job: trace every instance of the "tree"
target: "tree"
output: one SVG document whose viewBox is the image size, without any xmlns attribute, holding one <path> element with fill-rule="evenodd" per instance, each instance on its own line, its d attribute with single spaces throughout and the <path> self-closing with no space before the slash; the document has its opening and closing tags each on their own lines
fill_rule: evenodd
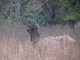
<svg viewBox="0 0 80 60">
<path fill-rule="evenodd" d="M 25 6 L 23 9 L 24 9 L 23 13 L 22 14 L 22 21 L 26 21 L 30 20 L 36 22 L 37 24 L 39 20 L 41 16 L 40 17 L 40 12 L 42 12 L 43 8 L 42 9 L 43 3 L 40 2 L 42 1 L 34 0 L 30 0 Z"/>
</svg>

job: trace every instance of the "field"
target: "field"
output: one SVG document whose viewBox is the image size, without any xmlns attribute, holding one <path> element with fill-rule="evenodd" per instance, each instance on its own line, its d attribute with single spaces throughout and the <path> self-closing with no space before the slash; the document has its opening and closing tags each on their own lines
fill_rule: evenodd
<svg viewBox="0 0 80 60">
<path fill-rule="evenodd" d="M 74 30 L 66 26 L 67 27 L 60 26 L 56 26 L 58 27 L 53 27 L 52 29 L 44 27 L 39 28 L 39 32 L 40 32 L 42 38 L 49 36 L 53 36 L 53 37 L 65 35 L 69 35 L 75 40 L 77 41 L 75 43 L 66 45 L 61 42 L 62 43 L 57 44 L 57 41 L 56 43 L 52 45 L 50 44 L 47 46 L 42 45 L 42 43 L 40 43 L 36 45 L 38 47 L 33 47 L 29 37 L 29 34 L 27 32 L 25 27 L 21 27 L 20 29 L 20 27 L 12 29 L 9 29 L 7 28 L 2 31 L 4 32 L 0 31 L 0 60 L 80 60 L 80 48 L 79 44 L 80 46 L 79 36 L 78 34 L 74 32 Z"/>
</svg>

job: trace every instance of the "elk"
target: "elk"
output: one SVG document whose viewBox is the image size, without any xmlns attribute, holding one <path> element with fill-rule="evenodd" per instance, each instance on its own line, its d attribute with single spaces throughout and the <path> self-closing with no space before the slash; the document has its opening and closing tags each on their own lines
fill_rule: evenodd
<svg viewBox="0 0 80 60">
<path fill-rule="evenodd" d="M 74 49 L 76 41 L 76 40 L 71 37 L 68 35 L 61 36 L 55 37 L 51 36 L 47 36 L 43 38 L 42 39 L 38 31 L 38 27 L 32 22 L 30 22 L 32 21 L 28 22 L 27 27 L 28 25 L 28 29 L 27 30 L 30 35 L 31 41 L 33 45 L 33 47 L 37 49 L 41 57 L 49 55 L 47 54 L 47 50 L 48 52 L 49 50 L 53 52 L 54 52 L 53 55 L 57 53 L 58 56 L 64 56 L 71 55 L 67 57 L 69 57 L 73 55 L 74 54 L 75 56 L 75 52 L 73 52 L 77 49 Z M 43 58 L 43 60 L 47 59 L 45 58 Z M 52 50 L 50 50 L 50 49 L 51 49 Z M 71 52 L 73 53 L 70 53 Z"/>
<path fill-rule="evenodd" d="M 40 34 L 39 34 L 37 25 L 33 22 L 32 21 L 28 21 L 27 26 L 28 27 L 27 31 L 30 35 L 31 40 L 33 45 L 35 45 L 38 41 L 40 37 Z"/>
</svg>

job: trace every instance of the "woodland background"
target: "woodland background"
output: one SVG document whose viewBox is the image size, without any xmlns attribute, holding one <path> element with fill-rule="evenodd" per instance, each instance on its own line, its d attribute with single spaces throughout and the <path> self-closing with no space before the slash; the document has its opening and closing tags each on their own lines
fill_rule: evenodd
<svg viewBox="0 0 80 60">
<path fill-rule="evenodd" d="M 25 59 L 30 60 L 46 60 L 46 55 L 47 56 L 47 60 L 80 60 L 80 0 L 0 0 L 0 60 L 27 60 Z M 67 49 L 64 50 L 68 51 L 69 54 L 63 55 L 64 54 L 60 51 L 62 51 L 61 49 L 63 48 L 57 48 L 55 50 L 55 45 L 51 47 L 49 47 L 47 46 L 48 49 L 46 49 L 46 53 L 43 53 L 42 57 L 40 57 L 40 55 L 37 49 L 36 49 L 32 47 L 29 35 L 27 31 L 27 26 L 26 28 L 27 21 L 32 21 L 36 23 L 39 28 L 40 35 L 43 37 L 49 36 L 53 36 L 54 37 L 68 35 L 72 37 L 72 38 L 76 40 L 76 46 L 73 45 L 73 49 L 72 46 L 70 46 L 71 48 L 69 52 Z M 62 46 L 64 46 L 65 49 L 67 46 L 61 45 Z M 57 45 L 57 47 L 61 46 L 59 45 Z M 45 59 L 43 59 L 44 57 Z M 44 48 L 43 49 L 44 51 Z"/>
</svg>

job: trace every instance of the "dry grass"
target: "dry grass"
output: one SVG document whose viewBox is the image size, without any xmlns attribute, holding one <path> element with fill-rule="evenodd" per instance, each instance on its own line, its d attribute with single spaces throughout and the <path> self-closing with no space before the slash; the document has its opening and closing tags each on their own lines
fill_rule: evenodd
<svg viewBox="0 0 80 60">
<path fill-rule="evenodd" d="M 79 56 L 80 54 L 78 47 L 74 46 L 76 45 L 70 45 L 66 46 L 63 44 L 64 45 L 59 44 L 61 43 L 55 42 L 55 44 L 46 46 L 46 48 L 43 44 L 42 46 L 42 43 L 38 44 L 38 45 L 35 49 L 32 45 L 31 42 L 27 40 L 26 42 L 26 40 L 22 41 L 22 40 L 17 41 L 16 39 L 14 40 L 11 39 L 7 40 L 6 39 L 1 41 L 0 42 L 0 60 L 27 60 L 25 59 L 30 60 L 79 60 L 80 58 Z"/>
<path fill-rule="evenodd" d="M 31 42 L 28 37 L 29 36 L 26 31 L 26 28 L 22 29 L 24 28 L 22 28 L 18 30 L 14 29 L 11 33 L 10 30 L 5 30 L 8 31 L 1 34 L 0 35 L 0 60 L 80 60 L 80 46 L 79 46 L 80 44 L 77 44 L 77 42 L 74 44 L 69 44 L 65 46 L 65 44 L 63 44 L 63 42 L 58 43 L 56 40 L 55 44 L 53 43 L 52 45 L 52 43 L 47 46 L 44 45 L 40 42 L 38 43 L 36 48 L 33 47 Z M 57 28 L 59 27 L 55 27 L 55 29 L 51 30 L 49 29 L 51 28 L 46 28 L 46 29 L 42 27 L 41 31 L 40 29 L 41 35 L 48 35 L 46 36 L 51 35 L 53 35 L 53 32 L 52 34 L 50 33 L 54 31 L 54 35 L 57 36 L 66 34 L 70 32 L 71 31 L 68 31 L 66 30 L 67 28 L 66 29 L 61 27 Z M 76 37 L 78 36 L 73 35 Z M 67 32 L 65 33 L 64 33 L 65 31 Z M 46 42 L 46 40 L 43 41 Z M 60 32 L 61 30 L 62 32 Z M 58 29 L 60 30 L 57 30 Z"/>
</svg>

